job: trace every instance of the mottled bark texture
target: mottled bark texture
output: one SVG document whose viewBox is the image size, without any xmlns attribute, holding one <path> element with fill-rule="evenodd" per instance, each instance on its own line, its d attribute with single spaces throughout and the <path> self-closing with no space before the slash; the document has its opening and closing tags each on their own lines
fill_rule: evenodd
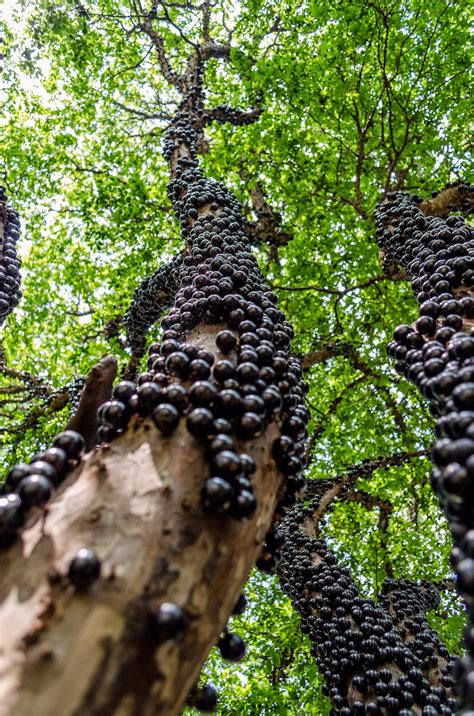
<svg viewBox="0 0 474 716">
<path fill-rule="evenodd" d="M 419 210 L 426 216 L 433 216 L 442 218 L 446 218 L 454 211 L 460 211 L 466 214 L 471 213 L 474 209 L 474 186 L 460 181 L 447 186 L 443 190 L 434 193 L 433 198 L 429 200 L 421 200 L 418 205 Z"/>
<path fill-rule="evenodd" d="M 277 427 L 270 427 L 265 435 L 244 446 L 257 460 L 258 470 L 253 482 L 258 504 L 256 515 L 244 523 L 204 513 L 198 496 L 209 465 L 200 444 L 191 437 L 182 423 L 172 438 L 162 438 L 150 420 L 137 421 L 122 437 L 90 454 L 76 472 L 66 481 L 44 514 L 33 515 L 18 544 L 0 556 L 0 715 L 109 716 L 113 714 L 178 714 L 209 652 L 226 623 L 271 522 L 280 480 L 270 452 L 271 441 L 278 435 Z M 150 637 L 149 609 L 167 601 L 181 605 L 191 620 L 182 641 L 167 642 L 157 650 Z M 93 547 L 102 561 L 102 577 L 89 593 L 77 593 L 65 577 L 70 562 L 81 547 Z M 202 328 L 189 338 L 201 347 L 212 348 L 216 327 Z"/>
</svg>

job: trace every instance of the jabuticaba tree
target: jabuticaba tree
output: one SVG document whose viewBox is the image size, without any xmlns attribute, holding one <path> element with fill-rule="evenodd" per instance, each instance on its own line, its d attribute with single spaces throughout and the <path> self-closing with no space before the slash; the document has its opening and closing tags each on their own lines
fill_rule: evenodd
<svg viewBox="0 0 474 716">
<path fill-rule="evenodd" d="M 18 215 L 7 202 L 7 197 L 4 188 L 0 186 L 0 326 L 19 303 L 21 296 L 20 284 L 21 280 L 19 269 L 21 264 L 17 254 L 16 245 L 19 238 L 20 224 Z"/>
<path fill-rule="evenodd" d="M 277 296 L 267 288 L 250 248 L 239 203 L 223 185 L 204 176 L 197 163 L 196 146 L 202 127 L 202 71 L 205 58 L 222 54 L 213 43 L 192 55 L 187 74 L 177 82 L 182 90 L 182 103 L 165 136 L 164 153 L 170 172 L 169 194 L 185 241 L 184 252 L 162 276 L 173 305 L 161 323 L 162 340 L 149 346 L 147 368 L 134 382 L 122 380 L 99 410 L 98 449 L 83 457 L 85 442 L 80 432 L 96 399 L 84 393 L 75 430 L 59 433 L 51 448 L 9 471 L 0 503 L 1 575 L 0 629 L 3 645 L 0 660 L 0 714 L 112 714 L 123 708 L 133 714 L 179 714 L 211 647 L 217 642 L 223 658 L 238 661 L 246 650 L 239 636 L 223 630 L 267 534 L 267 546 L 272 544 L 271 524 L 276 511 L 291 503 L 302 484 L 307 415 L 300 365 L 288 352 L 293 330 L 277 306 Z M 157 306 L 144 287 L 137 292 L 127 320 L 133 340 L 157 318 Z M 106 359 L 96 376 L 105 392 L 115 372 L 115 361 Z M 248 120 L 246 113 L 218 110 L 237 125 Z M 194 702 L 203 704 L 203 693 L 198 691 Z"/>
<path fill-rule="evenodd" d="M 281 212 L 294 240 L 275 249 L 264 271 L 281 296 L 298 329 L 294 349 L 304 354 L 335 338 L 355 346 L 358 356 L 384 371 L 377 344 L 398 307 L 399 287 L 372 273 L 377 270 L 361 221 L 356 227 L 349 214 L 369 217 L 381 186 L 429 185 L 435 164 L 443 178 L 453 171 L 465 142 L 462 110 L 465 22 L 462 8 L 435 0 L 427 7 L 415 0 L 390 8 L 383 0 L 368 4 L 280 3 L 256 0 L 230 10 L 228 2 L 213 3 L 211 28 L 219 38 L 245 49 L 233 53 L 232 72 L 216 60 L 205 69 L 211 103 L 238 103 L 262 88 L 265 110 L 260 121 L 245 132 L 213 126 L 210 154 L 202 160 L 213 177 L 225 177 L 245 202 L 257 177 Z M 124 311 L 134 287 L 156 269 L 156 258 L 178 240 L 162 201 L 165 170 L 156 155 L 172 101 L 177 95 L 190 43 L 198 44 L 200 13 L 210 2 L 151 2 L 157 16 L 147 18 L 139 3 L 66 1 L 53 4 L 32 3 L 31 25 L 20 8 L 35 59 L 19 63 L 42 84 L 35 57 L 44 55 L 52 70 L 43 100 L 22 103 L 29 91 L 19 92 L 5 110 L 11 122 L 1 140 L 8 180 L 28 224 L 29 248 L 25 255 L 28 302 L 7 324 L 5 351 L 9 364 L 46 377 L 51 385 L 63 384 L 73 370 L 84 376 L 103 354 L 113 351 L 125 362 L 117 341 L 105 342 L 103 326 Z M 171 570 L 180 566 L 171 541 L 192 559 L 187 546 L 197 532 L 215 542 L 196 500 L 208 473 L 208 462 L 181 424 L 168 441 L 156 432 L 152 418 L 133 417 L 125 434 L 100 451 L 99 479 L 79 476 L 75 493 L 67 476 L 47 513 L 47 531 L 67 513 L 77 526 L 74 549 L 62 533 L 53 543 L 67 546 L 51 580 L 69 575 L 78 590 L 99 574 L 80 598 L 70 594 L 77 618 L 72 626 L 68 602 L 63 639 L 47 642 L 54 625 L 42 617 L 27 638 L 28 687 L 36 696 L 24 709 L 37 711 L 52 692 L 48 673 L 68 652 L 65 628 L 85 634 L 78 626 L 121 630 L 107 597 L 129 569 L 137 594 L 122 642 L 128 661 L 115 680 L 110 665 L 116 661 L 115 634 L 99 632 L 100 649 L 81 642 L 85 656 L 77 672 L 87 685 L 98 653 L 104 654 L 102 672 L 96 681 L 107 711 L 139 711 L 148 695 L 156 664 L 144 622 L 148 622 L 146 603 L 159 610 L 164 597 L 182 609 L 179 591 L 164 595 L 151 588 L 143 600 L 143 552 L 149 551 L 149 564 L 165 551 Z M 323 427 L 310 469 L 311 476 L 370 455 L 424 448 L 425 426 L 412 418 L 404 443 L 389 415 L 371 396 L 367 372 L 363 394 L 350 387 Z M 304 689 L 280 711 L 300 710 L 309 672 L 314 676 L 309 692 L 314 695 L 319 679 L 310 663 L 307 672 L 289 665 L 290 678 L 268 694 L 274 700 L 262 703 L 261 679 L 253 679 L 255 698 L 223 682 L 222 713 L 274 713 L 278 696 L 298 681 Z M 158 486 L 138 480 L 150 465 L 148 443 L 144 439 L 130 466 L 125 442 L 140 439 L 142 419 L 154 446 L 150 457 L 158 467 L 163 445 L 181 444 L 170 456 L 177 461 Z M 312 371 L 310 405 L 325 409 L 333 391 L 352 384 L 351 370 L 335 358 L 330 373 Z M 199 602 L 183 634 L 181 654 L 187 652 L 181 680 L 186 688 L 190 655 L 197 660 L 200 647 L 194 628 L 206 597 L 212 612 L 214 595 L 196 591 Z M 29 456 L 48 445 L 52 421 L 42 421 L 35 434 L 9 441 L 8 468 L 16 449 Z M 213 572 L 207 576 L 216 595 L 230 594 L 213 610 L 221 624 L 230 606 L 230 595 L 240 577 L 228 563 L 225 584 Z M 199 475 L 186 494 L 188 514 L 172 507 L 180 501 L 173 475 L 191 469 L 180 461 L 186 453 Z M 431 570 L 424 558 L 426 546 L 443 541 L 421 535 L 406 561 L 407 568 Z M 54 686 L 66 692 L 63 702 L 74 709 L 78 699 L 76 673 L 62 687 L 59 669 Z M 232 534 L 251 562 L 252 519 Z M 405 497 L 407 471 L 398 468 L 395 511 Z M 61 436 L 54 450 L 75 451 L 81 442 L 71 434 Z M 45 582 L 34 571 L 21 592 L 22 600 Z M 356 552 L 352 535 L 340 530 L 338 549 Z M 104 440 L 123 409 L 115 404 L 102 431 Z M 174 618 L 176 628 L 186 620 L 173 606 L 162 611 L 160 618 Z M 260 598 L 273 613 L 272 591 L 262 579 Z M 32 658 L 44 656 L 42 677 L 33 682 Z M 152 297 L 169 305 L 174 300 L 168 284 Z M 408 520 L 390 544 L 395 550 L 411 530 Z M 174 89 L 162 86 L 154 48 Z M 280 624 L 273 620 L 272 653 L 277 657 Z M 63 607 L 60 581 L 54 592 L 57 620 Z M 24 39 L 20 28 L 9 35 L 14 52 Z M 373 555 L 369 537 L 363 541 L 368 574 Z M 184 525 L 187 517 L 196 524 L 183 535 L 176 532 L 176 521 Z M 261 665 L 250 651 L 241 673 Z M 308 301 L 300 290 L 321 292 L 321 301 Z M 252 624 L 259 652 L 259 629 L 265 630 L 265 619 Z M 91 511 L 85 483 L 98 494 Z M 222 549 L 231 548 L 218 517 Z M 307 713 L 320 715 L 324 706 L 308 703 Z M 252 484 L 261 508 L 258 470 Z M 408 487 L 412 487 L 422 472 L 413 470 Z M 153 520 L 162 526 L 158 548 Z M 111 569 L 118 541 L 124 547 Z M 437 553 L 435 570 L 447 567 Z M 166 665 L 174 668 L 174 645 Z M 127 385 L 113 399 L 127 398 Z M 271 460 L 265 488 L 273 481 Z M 59 512 L 63 493 L 71 499 Z M 140 352 L 145 345 L 137 322 Z M 139 297 L 131 309 L 141 314 Z M 145 650 L 137 653 L 135 634 Z M 88 694 L 87 713 L 96 694 Z M 15 557 L 21 542 L 9 551 Z M 358 423 L 346 420 L 351 411 Z M 158 513 L 155 502 L 167 507 Z M 378 309 L 385 305 L 384 322 Z"/>
<path fill-rule="evenodd" d="M 429 402 L 431 410 L 436 419 L 436 440 L 432 453 L 434 468 L 432 483 L 447 517 L 453 538 L 452 563 L 457 579 L 457 587 L 467 606 L 468 618 L 464 641 L 467 654 L 458 664 L 457 691 L 462 703 L 462 713 L 474 713 L 474 374 L 474 340 L 473 329 L 474 309 L 473 282 L 474 240 L 472 228 L 461 216 L 449 216 L 454 211 L 469 213 L 473 210 L 473 188 L 461 182 L 446 188 L 429 201 L 404 193 L 391 193 L 378 207 L 376 213 L 378 239 L 385 265 L 401 265 L 409 277 L 419 305 L 419 317 L 413 325 L 403 324 L 395 329 L 393 342 L 388 345 L 388 354 L 397 360 L 396 368 L 415 383 Z"/>
<path fill-rule="evenodd" d="M 453 681 L 450 671 L 453 661 L 426 619 L 426 612 L 436 606 L 438 591 L 435 586 L 428 583 L 412 583 L 405 580 L 385 580 L 379 601 L 363 598 L 347 567 L 341 567 L 319 530 L 321 517 L 336 496 L 342 497 L 349 487 L 360 477 L 368 476 L 377 467 L 385 464 L 382 458 L 332 480 L 318 480 L 310 484 L 306 494 L 312 498 L 309 507 L 300 502 L 290 510 L 279 527 L 281 538 L 281 557 L 277 569 L 282 583 L 301 619 L 301 627 L 311 641 L 311 652 L 325 681 L 324 691 L 329 696 L 333 714 L 348 716 L 359 714 L 392 714 L 434 716 L 438 714 L 453 714 L 457 704 L 452 692 Z M 394 460 L 404 460 L 402 454 Z"/>
</svg>

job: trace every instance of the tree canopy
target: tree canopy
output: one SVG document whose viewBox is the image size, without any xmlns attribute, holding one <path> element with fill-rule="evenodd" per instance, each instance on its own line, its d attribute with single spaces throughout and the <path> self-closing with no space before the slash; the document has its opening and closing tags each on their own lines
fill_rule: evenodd
<svg viewBox="0 0 474 716">
<path fill-rule="evenodd" d="M 205 66 L 206 107 L 261 108 L 257 122 L 241 127 L 215 123 L 206 128 L 201 159 L 205 171 L 235 191 L 249 218 L 271 228 L 256 238 L 255 250 L 260 266 L 296 332 L 291 350 L 302 359 L 310 390 L 306 401 L 311 411 L 306 478 L 315 479 L 341 474 L 364 460 L 403 454 L 356 483 L 372 500 L 335 499 L 323 519 L 323 533 L 343 564 L 350 567 L 363 595 L 375 596 L 386 576 L 439 581 L 450 578 L 448 529 L 430 486 L 428 451 L 433 439 L 433 418 L 415 388 L 393 370 L 385 348 L 396 325 L 414 320 L 416 304 L 408 282 L 382 273 L 372 216 L 376 204 L 389 190 L 402 189 L 428 197 L 448 181 L 465 178 L 470 166 L 467 122 L 468 106 L 467 9 L 454 2 L 410 0 L 404 3 L 307 0 L 303 3 L 245 0 L 241 4 L 215 0 L 206 19 L 193 2 L 156 2 L 157 20 L 171 72 L 182 71 L 186 51 L 203 33 L 230 48 L 230 62 L 214 59 Z M 144 11 L 137 2 L 54 2 L 6 3 L 1 28 L 1 132 L 0 179 L 21 217 L 22 301 L 2 327 L 0 375 L 2 470 L 44 448 L 74 410 L 83 378 L 102 355 L 114 353 L 123 367 L 130 357 L 122 321 L 136 286 L 180 248 L 181 240 L 166 193 L 167 175 L 160 142 L 179 99 L 164 78 L 155 40 L 141 25 Z M 328 714 L 321 679 L 289 602 L 274 579 L 255 572 L 246 590 L 250 605 L 237 627 L 249 644 L 247 658 L 238 666 L 227 667 L 213 654 L 205 670 L 220 687 L 219 713 Z M 462 609 L 452 590 L 442 595 L 442 608 L 429 616 L 452 652 L 458 654 Z"/>
</svg>

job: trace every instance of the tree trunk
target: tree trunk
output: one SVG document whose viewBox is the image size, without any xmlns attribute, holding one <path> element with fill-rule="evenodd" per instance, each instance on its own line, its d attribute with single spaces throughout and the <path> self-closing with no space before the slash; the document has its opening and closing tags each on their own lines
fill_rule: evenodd
<svg viewBox="0 0 474 716">
<path fill-rule="evenodd" d="M 421 668 L 432 686 L 451 686 L 450 679 L 446 677 L 451 660 L 447 649 L 441 642 L 437 634 L 430 626 L 426 616 L 429 611 L 435 609 L 439 604 L 439 587 L 427 581 L 415 582 L 403 579 L 387 579 L 383 583 L 379 601 L 391 616 L 404 642 L 410 649 L 422 662 Z"/>
<path fill-rule="evenodd" d="M 459 662 L 457 690 L 464 708 L 474 710 L 474 360 L 473 231 L 460 216 L 448 216 L 455 209 L 469 214 L 474 208 L 474 190 L 470 185 L 459 182 L 446 188 L 429 201 L 424 202 L 405 193 L 392 193 L 376 210 L 378 240 L 385 266 L 399 265 L 405 270 L 418 300 L 420 316 L 413 326 L 401 325 L 396 328 L 393 342 L 388 345 L 388 354 L 397 359 L 396 368 L 417 385 L 429 402 L 432 413 L 437 417 L 436 434 L 439 439 L 435 444 L 432 455 L 435 466 L 432 481 L 446 515 L 453 537 L 452 561 L 457 578 L 457 587 L 467 606 L 469 621 L 465 634 L 466 657 Z"/>
<path fill-rule="evenodd" d="M 163 291 L 175 301 L 163 322 L 163 343 L 150 346 L 147 372 L 101 407 L 99 437 L 112 442 L 89 454 L 77 470 L 65 481 L 46 508 L 31 514 L 18 542 L 2 555 L 0 569 L 0 715 L 31 716 L 122 716 L 171 715 L 179 713 L 209 651 L 219 638 L 280 505 L 291 502 L 302 481 L 300 475 L 308 415 L 299 363 L 288 354 L 292 330 L 276 306 L 276 296 L 266 287 L 251 249 L 239 203 L 224 186 L 203 176 L 196 161 L 196 148 L 202 123 L 201 80 L 202 56 L 215 56 L 220 47 L 213 45 L 195 54 L 185 81 L 190 83 L 182 105 L 190 111 L 178 113 L 167 131 L 164 146 L 171 177 L 169 192 L 187 244 L 182 256 L 159 276 L 161 306 Z M 110 357 L 90 376 L 74 426 L 93 440 L 97 391 L 106 396 L 116 368 Z M 158 309 L 143 283 L 125 322 L 132 331 L 132 347 L 143 346 L 142 334 L 157 317 Z M 101 569 L 87 592 L 76 573 L 76 557 L 81 549 L 94 550 L 86 555 L 91 571 Z M 218 479 L 229 497 L 217 505 L 208 496 L 210 478 Z M 164 604 L 170 605 L 176 620 L 171 634 L 163 629 Z M 179 390 L 183 404 L 170 394 L 171 387 Z M 17 490 L 23 500 L 22 481 Z"/>
<path fill-rule="evenodd" d="M 280 432 L 271 425 L 265 435 L 245 445 L 259 466 L 253 482 L 258 505 L 256 515 L 245 523 L 203 513 L 199 497 L 208 462 L 200 444 L 189 435 L 183 423 L 170 438 L 162 438 L 151 421 L 136 420 L 122 437 L 88 455 L 76 472 L 70 476 L 44 514 L 37 514 L 22 532 L 21 541 L 2 556 L 0 623 L 2 650 L 0 654 L 0 715 L 45 715 L 178 714 L 211 647 L 216 643 L 259 551 L 274 514 L 280 478 L 271 455 L 271 444 Z M 166 642 L 157 649 L 150 637 L 150 609 L 167 601 L 181 606 L 190 622 L 181 640 Z M 88 593 L 78 594 L 64 576 L 78 549 L 93 546 L 102 563 L 101 578 Z M 188 339 L 195 344 L 212 350 L 218 326 L 198 328 Z"/>
<path fill-rule="evenodd" d="M 312 494 L 316 494 L 319 482 L 319 494 L 310 507 L 297 506 L 285 518 L 280 528 L 286 538 L 278 571 L 284 588 L 301 618 L 302 630 L 307 633 L 311 642 L 311 651 L 325 680 L 325 691 L 331 700 L 333 714 L 352 716 L 359 714 L 393 714 L 434 716 L 438 714 L 453 714 L 455 707 L 448 670 L 449 657 L 432 630 L 425 629 L 423 649 L 410 649 L 410 642 L 416 638 L 416 623 L 403 622 L 403 635 L 389 610 L 374 600 L 361 598 L 348 569 L 339 566 L 336 558 L 318 532 L 318 510 L 335 490 L 331 480 L 319 480 L 311 485 Z M 419 618 L 425 623 L 423 602 L 413 618 Z M 402 625 L 401 607 L 398 601 L 397 622 Z M 433 668 L 434 660 L 438 669 Z"/>
</svg>

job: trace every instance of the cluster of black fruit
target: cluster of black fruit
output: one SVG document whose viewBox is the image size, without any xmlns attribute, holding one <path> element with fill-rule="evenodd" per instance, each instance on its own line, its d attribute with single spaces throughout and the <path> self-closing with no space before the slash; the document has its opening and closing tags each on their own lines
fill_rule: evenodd
<svg viewBox="0 0 474 716">
<path fill-rule="evenodd" d="M 396 627 L 400 632 L 407 645 L 416 656 L 422 660 L 421 669 L 426 673 L 439 667 L 440 663 L 444 662 L 443 669 L 446 665 L 450 673 L 455 670 L 456 662 L 451 658 L 447 649 L 441 642 L 437 634 L 430 626 L 426 616 L 429 611 L 438 609 L 440 601 L 440 591 L 436 585 L 426 580 L 415 582 L 404 579 L 386 579 L 383 583 L 381 593 L 378 597 L 380 604 L 393 616 Z M 452 678 L 446 674 L 441 679 L 442 685 L 449 689 L 452 685 Z"/>
<path fill-rule="evenodd" d="M 35 507 L 42 507 L 48 502 L 54 491 L 64 480 L 67 474 L 77 463 L 84 450 L 84 442 L 81 435 L 73 431 L 68 430 L 57 435 L 53 442 L 53 446 L 35 456 L 30 463 L 22 463 L 14 465 L 9 471 L 1 488 L 0 497 L 0 547 L 10 546 L 15 541 L 18 531 L 23 525 L 28 512 Z"/>
<path fill-rule="evenodd" d="M 245 113 L 239 110 L 226 105 L 222 105 L 205 111 L 205 123 L 208 124 L 215 122 L 222 123 L 220 124 L 230 123 L 236 126 L 241 126 L 252 123 L 256 120 L 252 113 Z"/>
<path fill-rule="evenodd" d="M 81 377 L 75 377 L 64 387 L 64 391 L 69 395 L 68 410 L 70 416 L 72 417 L 78 410 L 81 397 L 84 388 L 85 382 L 85 378 Z"/>
<path fill-rule="evenodd" d="M 238 452 L 237 443 L 254 439 L 263 433 L 270 422 L 277 421 L 282 435 L 274 442 L 273 453 L 281 471 L 286 477 L 286 491 L 283 504 L 290 504 L 304 482 L 301 473 L 304 463 L 304 442 L 309 414 L 304 404 L 306 385 L 302 380 L 299 362 L 290 356 L 289 345 L 293 335 L 292 328 L 276 305 L 278 297 L 266 287 L 246 237 L 240 204 L 223 185 L 202 175 L 195 160 L 196 134 L 187 113 L 180 113 L 167 133 L 164 148 L 166 158 L 174 168 L 168 191 L 186 242 L 184 254 L 171 265 L 168 281 L 177 287 L 171 309 L 161 322 L 162 340 L 149 347 L 147 371 L 139 376 L 137 383 L 123 382 L 114 388 L 113 399 L 99 408 L 99 439 L 108 441 L 125 430 L 132 413 L 151 418 L 164 436 L 170 435 L 184 418 L 188 430 L 202 445 L 209 459 L 210 474 L 203 484 L 201 496 L 204 509 L 214 513 L 226 513 L 238 519 L 251 516 L 256 506 L 252 485 L 255 462 L 251 456 Z M 199 325 L 220 324 L 215 336 L 215 349 L 209 352 L 193 342 L 191 332 Z M 142 320 L 154 319 L 153 306 L 148 314 L 143 309 Z"/>
<path fill-rule="evenodd" d="M 176 280 L 178 267 L 183 259 L 179 254 L 169 264 L 159 269 L 150 276 L 144 279 L 134 293 L 131 305 L 124 317 L 124 325 L 127 336 L 127 342 L 133 351 L 139 350 L 144 343 L 146 332 L 160 317 L 164 311 L 171 303 L 177 288 Z"/>
<path fill-rule="evenodd" d="M 387 259 L 403 267 L 408 275 L 419 304 L 419 317 L 413 325 L 400 325 L 394 331 L 394 341 L 388 345 L 388 354 L 397 360 L 396 368 L 417 385 L 429 402 L 432 412 L 438 418 L 436 428 L 438 439 L 431 453 L 435 464 L 432 482 L 445 511 L 453 536 L 452 564 L 457 575 L 458 587 L 467 604 L 470 620 L 465 639 L 468 655 L 460 664 L 459 694 L 465 706 L 474 710 L 474 333 L 473 329 L 474 307 L 474 238 L 472 229 L 461 217 L 451 216 L 445 220 L 424 215 L 418 210 L 414 199 L 407 194 L 394 192 L 376 211 L 378 241 Z"/>
<path fill-rule="evenodd" d="M 396 714 L 401 716 L 453 714 L 456 704 L 450 693 L 451 681 L 447 667 L 443 664 L 442 686 L 432 686 L 423 670 L 439 652 L 439 640 L 426 631 L 422 653 L 413 650 L 405 643 L 389 612 L 375 601 L 361 598 L 347 568 L 339 566 L 336 558 L 322 539 L 312 538 L 305 532 L 305 520 L 311 520 L 317 504 L 308 507 L 297 505 L 278 526 L 284 537 L 284 546 L 278 571 L 284 588 L 301 618 L 302 630 L 310 637 L 312 654 L 315 658 L 325 682 L 324 691 L 330 698 L 334 714 L 341 716 Z M 327 481 L 323 480 L 321 494 L 327 489 Z"/>
<path fill-rule="evenodd" d="M 0 326 L 19 303 L 21 296 L 20 284 L 21 279 L 19 270 L 21 263 L 17 256 L 16 245 L 19 238 L 20 222 L 16 212 L 8 205 L 4 189 L 0 185 Z"/>
</svg>

